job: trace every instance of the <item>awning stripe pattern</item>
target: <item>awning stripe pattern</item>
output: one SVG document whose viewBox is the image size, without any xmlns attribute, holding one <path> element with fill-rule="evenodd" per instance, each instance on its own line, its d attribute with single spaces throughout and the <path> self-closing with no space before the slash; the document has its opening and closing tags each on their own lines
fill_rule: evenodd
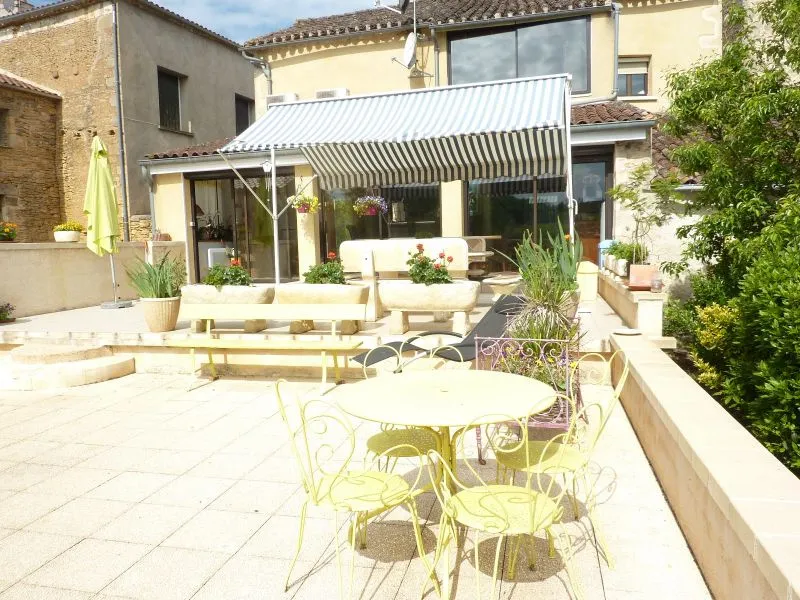
<svg viewBox="0 0 800 600">
<path fill-rule="evenodd" d="M 568 124 L 565 102 L 568 76 L 559 75 L 470 85 L 272 105 L 264 116 L 224 148 L 223 153 L 292 149 L 301 149 L 327 188 L 360 187 L 502 177 L 535 176 L 546 173 L 563 174 L 567 165 L 566 128 Z"/>
</svg>

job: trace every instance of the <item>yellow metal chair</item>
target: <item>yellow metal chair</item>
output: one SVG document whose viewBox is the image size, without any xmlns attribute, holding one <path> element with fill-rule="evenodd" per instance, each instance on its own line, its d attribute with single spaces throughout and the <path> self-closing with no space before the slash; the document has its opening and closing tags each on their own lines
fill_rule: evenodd
<svg viewBox="0 0 800 600">
<path fill-rule="evenodd" d="M 536 558 L 534 535 L 544 533 L 547 537 L 551 556 L 555 556 L 554 527 L 561 522 L 563 512 L 562 501 L 566 490 L 544 467 L 528 470 L 524 485 L 487 483 L 471 459 L 461 458 L 462 472 L 474 485 L 470 485 L 458 478 L 443 456 L 431 450 L 429 465 L 431 479 L 435 478 L 433 463 L 438 462 L 445 474 L 443 482 L 434 488 L 442 509 L 434 567 L 444 558 L 446 571 L 442 596 L 446 600 L 450 594 L 450 568 L 449 551 L 451 543 L 458 547 L 459 529 L 466 528 L 475 531 L 474 556 L 476 572 L 480 573 L 480 544 L 491 538 L 497 538 L 492 574 L 492 586 L 490 598 L 496 598 L 500 559 L 505 541 L 509 540 L 511 550 L 508 577 L 514 578 L 520 549 L 524 540 L 529 567 L 535 570 Z M 528 443 L 528 417 L 520 418 L 499 414 L 480 419 L 480 422 L 497 421 L 498 425 L 485 427 L 489 446 L 497 453 L 518 451 Z M 572 563 L 573 552 L 570 537 L 561 531 L 563 558 L 569 582 L 575 596 L 581 598 L 579 582 L 575 576 Z M 464 432 L 471 430 L 471 426 L 460 431 L 456 442 L 460 457 L 464 457 Z M 566 441 L 567 432 L 552 439 L 548 444 L 548 449 Z M 480 577 L 476 577 L 478 600 L 482 597 Z"/>
<path fill-rule="evenodd" d="M 424 455 L 433 450 L 441 452 L 438 435 L 430 429 L 422 427 L 407 427 L 383 424 L 380 432 L 370 437 L 367 441 L 367 448 L 373 455 L 386 457 L 386 470 L 391 471 L 390 463 L 396 462 L 400 458 L 414 457 L 418 454 Z M 419 358 L 435 359 L 439 352 L 446 350 L 452 350 L 460 354 L 458 349 L 450 345 L 435 347 L 420 354 L 403 363 L 403 347 L 380 346 L 369 351 L 364 362 L 363 373 L 365 378 L 369 377 L 367 367 L 371 351 L 380 351 L 385 348 L 392 350 L 395 355 L 385 360 L 395 360 L 395 367 L 390 373 L 395 374 L 402 373 L 404 368 Z"/>
<path fill-rule="evenodd" d="M 276 383 L 276 395 L 281 416 L 288 429 L 291 447 L 296 458 L 306 495 L 300 513 L 300 527 L 296 550 L 287 575 L 285 589 L 289 590 L 291 575 L 302 547 L 308 504 L 325 507 L 335 512 L 334 523 L 337 565 L 339 572 L 340 597 L 345 598 L 339 542 L 339 513 L 349 513 L 354 519 L 349 531 L 349 544 L 354 554 L 357 541 L 366 548 L 366 529 L 369 519 L 402 504 L 409 510 L 419 554 L 438 592 L 439 585 L 432 567 L 426 558 L 415 501 L 415 497 L 425 464 L 425 457 L 411 448 L 392 448 L 391 451 L 402 452 L 405 457 L 417 457 L 419 462 L 415 480 L 411 484 L 402 476 L 373 468 L 376 461 L 386 457 L 380 454 L 370 463 L 365 462 L 363 469 L 350 469 L 355 450 L 355 432 L 347 416 L 336 407 L 322 400 L 314 399 L 304 403 L 295 398 L 294 406 L 286 406 L 280 388 L 286 383 L 281 380 Z M 349 596 L 352 594 L 355 557 L 353 555 L 350 570 Z"/>
<path fill-rule="evenodd" d="M 608 396 L 600 401 L 585 402 L 581 408 L 573 407 L 574 417 L 568 436 L 560 442 L 528 440 L 526 444 L 519 444 L 515 441 L 508 442 L 497 455 L 498 468 L 502 473 L 497 480 L 505 480 L 510 471 L 512 482 L 517 473 L 539 473 L 545 470 L 548 474 L 561 476 L 566 489 L 572 488 L 568 494 L 575 518 L 579 519 L 578 490 L 580 482 L 584 490 L 584 503 L 601 551 L 608 565 L 613 567 L 614 561 L 609 551 L 596 515 L 596 479 L 590 482 L 589 466 L 597 443 L 606 427 L 609 418 L 618 403 L 629 372 L 628 359 L 620 350 L 607 359 L 603 355 L 594 353 L 584 355 L 578 360 L 573 369 L 575 381 L 585 384 L 611 384 L 612 371 L 617 370 L 617 382 Z"/>
</svg>

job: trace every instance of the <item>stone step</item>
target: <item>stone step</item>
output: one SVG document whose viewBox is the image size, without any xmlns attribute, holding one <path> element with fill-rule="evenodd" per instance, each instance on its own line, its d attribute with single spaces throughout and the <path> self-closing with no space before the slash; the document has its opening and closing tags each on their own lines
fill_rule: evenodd
<svg viewBox="0 0 800 600">
<path fill-rule="evenodd" d="M 12 363 L 24 365 L 44 365 L 82 361 L 96 358 L 112 356 L 112 352 L 107 346 L 101 345 L 50 344 L 44 343 L 26 343 L 9 352 Z"/>
<path fill-rule="evenodd" d="M 111 355 L 74 361 L 48 364 L 21 364 L 7 360 L 0 363 L 0 390 L 25 391 L 59 388 L 66 388 L 97 383 L 125 376 L 135 372 L 135 362 L 133 357 L 117 355 Z"/>
</svg>

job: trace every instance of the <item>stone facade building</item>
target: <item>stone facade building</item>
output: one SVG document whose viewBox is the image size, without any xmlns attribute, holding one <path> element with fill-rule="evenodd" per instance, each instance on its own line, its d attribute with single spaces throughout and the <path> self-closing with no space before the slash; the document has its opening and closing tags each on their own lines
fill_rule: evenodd
<svg viewBox="0 0 800 600">
<path fill-rule="evenodd" d="M 137 162 L 146 154 L 164 148 L 217 139 L 237 133 L 237 111 L 241 114 L 242 104 L 253 113 L 253 68 L 240 54 L 237 44 L 147 0 L 67 0 L 57 3 L 0 16 L 0 68 L 57 91 L 61 98 L 55 174 L 62 199 L 61 218 L 83 220 L 82 209 L 92 136 L 98 135 L 106 142 L 118 192 L 123 230 L 130 239 L 150 239 L 150 187 Z M 15 10 L 14 0 L 2 0 L 4 9 Z"/>
<path fill-rule="evenodd" d="M 58 94 L 0 69 L 0 220 L 13 222 L 20 226 L 18 240 L 23 242 L 47 239 L 53 226 L 63 219 L 59 179 L 56 175 L 59 143 L 60 99 Z"/>
</svg>

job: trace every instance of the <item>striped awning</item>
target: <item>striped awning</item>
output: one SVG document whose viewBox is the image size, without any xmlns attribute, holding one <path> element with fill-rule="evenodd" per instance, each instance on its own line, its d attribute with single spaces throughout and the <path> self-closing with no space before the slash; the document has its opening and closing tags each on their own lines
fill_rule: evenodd
<svg viewBox="0 0 800 600">
<path fill-rule="evenodd" d="M 569 75 L 551 76 L 342 98 L 273 104 L 264 116 L 222 149 L 224 153 L 295 149 L 302 151 L 326 188 L 389 185 L 565 173 L 568 158 L 567 137 L 567 106 Z"/>
</svg>

